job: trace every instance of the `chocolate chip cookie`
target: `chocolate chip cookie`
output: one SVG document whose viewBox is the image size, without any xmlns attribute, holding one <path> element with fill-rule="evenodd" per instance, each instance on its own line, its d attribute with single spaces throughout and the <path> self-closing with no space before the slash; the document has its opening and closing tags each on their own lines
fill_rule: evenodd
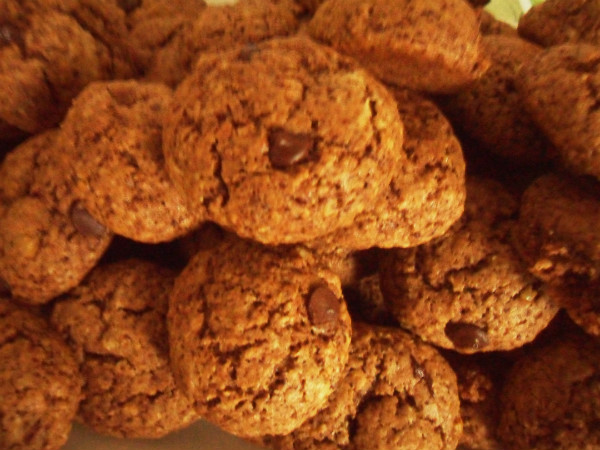
<svg viewBox="0 0 600 450">
<path fill-rule="evenodd" d="M 92 217 L 74 193 L 75 187 L 70 167 L 72 162 L 63 144 L 62 136 L 58 130 L 51 130 L 29 139 L 9 153 L 0 167 L 0 278 L 10 289 L 13 296 L 26 303 L 44 303 L 76 286 L 95 265 L 111 242 L 112 234 Z"/>
<path fill-rule="evenodd" d="M 238 436 L 253 437 L 264 434 L 283 434 L 291 432 L 321 408 L 341 377 L 348 358 L 351 327 L 338 278 L 312 260 L 309 253 L 291 248 L 267 248 L 255 243 L 231 239 L 212 251 L 199 252 L 177 279 L 171 298 L 168 320 L 172 364 L 178 384 L 193 398 L 197 412 L 205 419 Z"/>
<path fill-rule="evenodd" d="M 77 191 L 90 214 L 112 231 L 134 240 L 152 243 L 168 241 L 185 234 L 200 224 L 203 217 L 187 208 L 182 197 L 174 187 L 166 173 L 162 148 L 162 123 L 171 100 L 171 90 L 164 85 L 131 80 L 92 83 L 76 98 L 62 126 L 62 130 L 72 149 L 74 168 L 77 179 Z"/>
<path fill-rule="evenodd" d="M 122 437 L 156 438 L 183 427 L 198 419 L 190 400 L 176 385 L 170 368 L 166 324 L 168 299 L 175 277 L 174 272 L 143 260 L 130 259 L 96 268 L 82 284 L 60 299 L 54 306 L 51 319 L 54 325 L 75 350 L 85 382 L 83 389 L 84 396 L 77 416 L 86 425 L 101 433 Z"/>
<path fill-rule="evenodd" d="M 343 53 L 354 57 L 378 77 L 388 83 L 421 91 L 440 93 L 451 92 L 477 78 L 485 67 L 485 61 L 480 57 L 479 38 L 479 23 L 475 12 L 465 0 L 367 0 L 327 0 L 319 8 L 307 28 L 311 36 Z"/>
<path fill-rule="evenodd" d="M 462 431 L 457 390 L 456 378 L 450 367 L 434 348 L 419 341 L 400 329 L 375 327 L 355 322 L 349 359 L 345 374 L 321 411 L 288 436 L 267 436 L 262 438 L 263 444 L 278 450 L 363 449 L 455 449 Z"/>
<path fill-rule="evenodd" d="M 487 180 L 472 178 L 467 181 L 467 197 L 464 216 L 448 234 L 427 244 L 411 249 L 395 249 L 384 256 L 381 262 L 381 285 L 388 307 L 399 323 L 429 342 L 464 353 L 512 349 L 533 340 L 557 312 L 557 308 L 545 293 L 539 281 L 529 274 L 511 244 L 511 230 L 514 225 L 518 208 L 516 200 L 498 183 Z"/>
<path fill-rule="evenodd" d="M 26 310 L 15 306 L 0 294 L 0 368 L 0 447 L 4 449 L 19 450 L 57 450 L 66 443 L 81 397 L 82 379 L 73 354 L 57 333 L 49 327 L 45 320 Z"/>
<path fill-rule="evenodd" d="M 358 214 L 372 205 L 388 184 L 394 172 L 406 162 L 406 153 L 402 150 L 403 128 L 394 99 L 387 90 L 352 61 L 304 37 L 274 39 L 254 46 L 201 57 L 193 73 L 178 88 L 164 127 L 164 152 L 169 175 L 193 210 L 207 212 L 208 218 L 244 237 L 271 244 L 307 241 L 351 224 Z"/>
</svg>

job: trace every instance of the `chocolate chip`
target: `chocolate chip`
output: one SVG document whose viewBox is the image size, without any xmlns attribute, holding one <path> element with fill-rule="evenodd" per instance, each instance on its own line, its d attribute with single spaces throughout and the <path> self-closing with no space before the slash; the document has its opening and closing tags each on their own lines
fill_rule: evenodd
<svg viewBox="0 0 600 450">
<path fill-rule="evenodd" d="M 15 44 L 23 51 L 25 45 L 22 34 L 19 29 L 15 26 L 9 23 L 0 23 L 0 48 L 8 45 Z"/>
<path fill-rule="evenodd" d="M 140 6 L 141 4 L 141 0 L 118 0 L 118 3 L 119 7 L 127 13 L 129 13 Z"/>
<path fill-rule="evenodd" d="M 445 327 L 445 334 L 452 342 L 456 348 L 461 349 L 478 350 L 486 347 L 489 343 L 489 339 L 485 330 L 473 324 L 458 322 L 448 322 Z"/>
<path fill-rule="evenodd" d="M 257 45 L 252 43 L 249 43 L 244 46 L 240 51 L 238 55 L 239 60 L 246 62 L 250 61 L 252 58 L 259 50 Z"/>
<path fill-rule="evenodd" d="M 274 129 L 269 132 L 268 142 L 269 140 L 269 158 L 273 167 L 280 169 L 285 169 L 304 161 L 308 158 L 310 152 L 314 146 L 314 138 L 307 134 L 297 134 L 281 129 Z"/>
<path fill-rule="evenodd" d="M 102 237 L 108 233 L 108 229 L 94 219 L 84 207 L 76 203 L 71 208 L 70 215 L 72 223 L 78 232 L 85 236 L 98 237 Z"/>
<path fill-rule="evenodd" d="M 340 311 L 340 302 L 338 298 L 328 287 L 321 286 L 318 287 L 311 293 L 308 304 L 308 312 L 311 323 L 315 326 L 329 330 L 334 327 L 338 320 Z"/>
</svg>

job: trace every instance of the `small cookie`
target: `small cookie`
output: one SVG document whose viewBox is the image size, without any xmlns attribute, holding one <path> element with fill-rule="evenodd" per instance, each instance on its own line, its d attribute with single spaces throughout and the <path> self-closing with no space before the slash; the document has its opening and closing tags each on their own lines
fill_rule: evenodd
<svg viewBox="0 0 600 450">
<path fill-rule="evenodd" d="M 389 309 L 402 326 L 412 331 L 428 342 L 464 353 L 513 349 L 531 341 L 547 325 L 557 312 L 557 308 L 543 291 L 541 283 L 529 274 L 510 243 L 510 234 L 518 208 L 516 200 L 498 183 L 487 180 L 472 178 L 467 181 L 467 198 L 464 217 L 447 235 L 416 248 L 393 250 L 384 256 L 380 265 L 382 290 Z"/>
<path fill-rule="evenodd" d="M 528 353 L 515 364 L 506 378 L 501 396 L 501 414 L 498 432 L 499 437 L 507 448 L 546 450 L 562 449 L 567 450 L 594 449 L 600 448 L 600 350 L 600 344 L 596 341 L 577 334 L 561 338 Z"/>
<path fill-rule="evenodd" d="M 417 340 L 404 331 L 394 328 L 375 327 L 355 322 L 349 359 L 345 374 L 321 411 L 288 436 L 266 436 L 261 439 L 263 444 L 278 450 L 315 450 L 396 449 L 451 450 L 455 449 L 462 430 L 457 389 L 456 378 L 450 367 L 435 349 Z"/>
<path fill-rule="evenodd" d="M 491 62 L 489 68 L 482 77 L 455 95 L 443 100 L 444 110 L 452 122 L 488 151 L 503 157 L 515 163 L 527 165 L 537 165 L 544 162 L 551 145 L 525 110 L 521 99 L 515 87 L 515 80 L 520 67 L 531 60 L 541 52 L 541 48 L 517 37 L 493 35 L 482 37 L 482 45 Z"/>
<path fill-rule="evenodd" d="M 600 183 L 592 179 L 568 177 L 564 175 L 548 174 L 537 179 L 525 192 L 522 198 L 519 220 L 516 236 L 519 250 L 529 266 L 530 272 L 551 285 L 550 294 L 561 306 L 565 307 L 572 319 L 590 333 L 600 336 L 600 305 L 599 301 L 600 283 L 600 232 L 597 225 L 600 220 Z"/>
<path fill-rule="evenodd" d="M 194 398 L 196 410 L 205 419 L 238 436 L 252 437 L 264 434 L 283 434 L 291 432 L 320 409 L 342 375 L 348 357 L 351 327 L 338 278 L 334 274 L 318 265 L 307 252 L 288 248 L 269 249 L 255 243 L 231 239 L 212 251 L 199 252 L 177 279 L 171 298 L 168 320 L 172 364 L 178 384 Z"/>
<path fill-rule="evenodd" d="M 569 170 L 577 174 L 588 174 L 600 178 L 600 113 L 597 106 L 600 101 L 600 47 L 584 44 L 566 44 L 547 49 L 523 64 L 516 79 L 516 86 L 523 100 L 525 107 L 539 127 L 543 130 L 557 148 L 557 155 L 563 165 Z"/>
<path fill-rule="evenodd" d="M 520 19 L 518 26 L 518 33 L 526 39 L 546 47 L 554 46 L 566 43 L 587 42 L 596 45 L 600 44 L 600 6 L 597 0 L 547 0 L 531 7 Z"/>
<path fill-rule="evenodd" d="M 68 438 L 81 396 L 82 379 L 73 354 L 57 333 L 49 327 L 46 321 L 30 312 L 12 305 L 8 300 L 0 296 L 0 448 L 14 450 L 57 450 L 65 444 Z"/>
<path fill-rule="evenodd" d="M 428 0 L 326 0 L 317 11 L 307 28 L 311 36 L 343 53 L 353 57 L 385 82 L 419 91 L 438 93 L 452 92 L 474 80 L 481 74 L 485 64 L 480 55 L 479 40 L 479 26 L 476 13 L 468 3 L 462 0 L 432 1 Z"/>
<path fill-rule="evenodd" d="M 63 144 L 62 136 L 58 130 L 51 130 L 31 138 L 9 153 L 0 167 L 0 278 L 9 286 L 13 296 L 26 303 L 44 303 L 76 286 L 95 265 L 111 242 L 112 234 L 94 219 L 82 205 L 75 194 L 75 186 L 70 168 L 71 162 Z"/>
<path fill-rule="evenodd" d="M 85 381 L 83 391 L 84 397 L 79 409 L 78 417 L 85 424 L 98 432 L 120 437 L 157 438 L 184 427 L 197 419 L 190 400 L 176 385 L 170 368 L 166 324 L 168 297 L 175 278 L 175 273 L 149 262 L 131 259 L 96 268 L 82 284 L 60 299 L 54 306 L 51 319 L 53 324 L 72 346 L 76 353 Z"/>
<path fill-rule="evenodd" d="M 72 158 L 77 180 L 78 193 L 90 214 L 113 232 L 137 241 L 152 243 L 168 241 L 185 234 L 197 226 L 203 218 L 186 207 L 182 198 L 172 184 L 166 173 L 162 149 L 162 123 L 172 97 L 171 90 L 164 85 L 132 81 L 95 82 L 86 87 L 75 100 L 62 126 L 62 131 L 73 152 Z"/>
<path fill-rule="evenodd" d="M 201 57 L 193 73 L 178 88 L 164 127 L 164 150 L 167 168 L 173 182 L 187 199 L 190 209 L 207 212 L 208 218 L 244 237 L 270 244 L 303 242 L 321 236 L 343 226 L 349 226 L 357 214 L 370 206 L 387 186 L 394 171 L 407 160 L 402 150 L 403 128 L 394 99 L 385 88 L 350 60 L 304 37 L 274 39 L 254 46 Z"/>
</svg>

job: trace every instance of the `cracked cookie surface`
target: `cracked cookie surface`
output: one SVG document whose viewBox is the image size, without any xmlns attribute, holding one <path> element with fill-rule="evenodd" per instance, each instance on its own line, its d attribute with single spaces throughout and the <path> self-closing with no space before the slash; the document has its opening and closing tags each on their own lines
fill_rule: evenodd
<svg viewBox="0 0 600 450">
<path fill-rule="evenodd" d="M 112 233 L 96 222 L 81 205 L 75 193 L 75 183 L 72 178 L 70 157 L 63 144 L 62 137 L 58 130 L 50 130 L 27 140 L 8 154 L 0 167 L 0 277 L 15 297 L 26 303 L 44 303 L 76 286 L 96 264 L 112 241 Z"/>
<path fill-rule="evenodd" d="M 168 325 L 173 369 L 179 385 L 194 398 L 197 412 L 205 419 L 238 436 L 251 437 L 267 433 L 280 434 L 288 433 L 317 412 L 324 403 L 343 373 L 349 353 L 351 326 L 337 276 L 316 263 L 308 252 L 291 248 L 268 248 L 236 238 L 225 242 L 217 248 L 199 253 L 177 278 L 169 306 Z"/>
<path fill-rule="evenodd" d="M 113 232 L 137 241 L 152 243 L 167 241 L 183 235 L 197 226 L 202 221 L 202 216 L 194 213 L 185 206 L 184 200 L 172 184 L 165 169 L 162 147 L 162 123 L 172 96 L 171 90 L 164 85 L 134 81 L 93 82 L 76 98 L 62 126 L 62 131 L 73 152 L 72 160 L 77 180 L 78 193 L 90 214 Z"/>
<path fill-rule="evenodd" d="M 80 406 L 78 416 L 81 421 L 98 432 L 121 437 L 156 438 L 186 426 L 198 418 L 192 407 L 191 401 L 176 385 L 170 368 L 166 324 L 168 297 L 175 278 L 174 272 L 143 260 L 131 259 L 96 268 L 82 284 L 60 299 L 54 306 L 51 321 L 75 351 L 85 382 L 83 389 L 84 398 Z"/>
<path fill-rule="evenodd" d="M 402 150 L 403 127 L 393 98 L 382 85 L 348 59 L 306 38 L 297 38 L 278 39 L 224 53 L 206 55 L 199 60 L 194 72 L 178 88 L 164 127 L 165 156 L 168 171 L 174 183 L 187 198 L 190 208 L 208 211 L 209 218 L 242 236 L 270 244 L 299 242 L 315 238 L 340 227 L 350 225 L 357 214 L 370 206 L 387 186 L 395 169 L 407 160 Z"/>
<path fill-rule="evenodd" d="M 511 230 L 514 225 L 518 208 L 516 200 L 498 183 L 470 177 L 467 181 L 467 197 L 464 216 L 445 236 L 416 248 L 392 250 L 384 256 L 381 266 L 381 286 L 388 307 L 399 323 L 429 342 L 464 353 L 481 351 L 506 350 L 521 346 L 530 341 L 543 329 L 557 312 L 557 308 L 543 290 L 540 282 L 529 273 L 511 244 Z"/>
<path fill-rule="evenodd" d="M 434 348 L 417 340 L 404 331 L 396 328 L 375 327 L 356 322 L 353 326 L 353 333 L 349 360 L 343 377 L 321 411 L 288 436 L 264 436 L 261 443 L 277 450 L 312 450 L 395 449 L 450 450 L 455 448 L 462 430 L 457 389 L 456 378 L 450 367 Z"/>
<path fill-rule="evenodd" d="M 24 309 L 15 306 L 0 294 L 0 399 L 0 447 L 4 449 L 17 450 L 57 450 L 65 444 L 71 429 L 71 424 L 75 417 L 81 396 L 82 379 L 73 354 L 57 333 L 49 327 L 45 320 Z"/>
</svg>

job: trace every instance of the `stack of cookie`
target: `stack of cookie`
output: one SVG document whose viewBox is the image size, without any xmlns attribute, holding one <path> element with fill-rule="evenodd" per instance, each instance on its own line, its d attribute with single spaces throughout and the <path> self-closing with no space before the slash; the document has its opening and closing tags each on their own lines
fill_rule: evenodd
<svg viewBox="0 0 600 450">
<path fill-rule="evenodd" d="M 64 445 L 75 419 L 101 434 L 126 438 L 158 438 L 203 419 L 257 445 L 275 449 L 536 449 L 600 448 L 600 309 L 597 298 L 600 291 L 600 153 L 595 121 L 600 100 L 597 4 L 584 0 L 552 0 L 529 11 L 515 32 L 465 0 L 243 0 L 224 6 L 207 5 L 201 0 L 5 0 L 0 7 L 0 144 L 5 154 L 0 169 L 0 323 L 0 448 L 56 450 Z M 568 20 L 556 21 L 556 11 L 568 12 Z"/>
</svg>

